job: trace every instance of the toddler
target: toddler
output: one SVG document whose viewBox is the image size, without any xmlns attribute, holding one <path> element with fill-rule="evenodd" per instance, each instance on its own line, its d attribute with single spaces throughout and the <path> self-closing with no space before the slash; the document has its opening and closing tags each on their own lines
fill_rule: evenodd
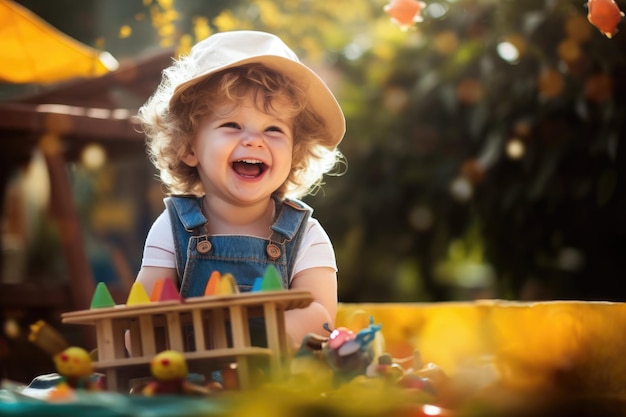
<svg viewBox="0 0 626 417">
<path fill-rule="evenodd" d="M 286 311 L 285 321 L 288 337 L 296 347 L 308 332 L 323 333 L 324 322 L 333 327 L 337 308 L 337 269 L 334 251 L 328 236 L 307 205 L 297 199 L 308 194 L 321 184 L 323 174 L 328 173 L 342 158 L 337 146 L 345 133 L 345 121 L 341 108 L 325 83 L 310 69 L 275 35 L 255 31 L 234 31 L 215 34 L 196 44 L 189 53 L 164 71 L 162 81 L 155 93 L 139 111 L 139 118 L 147 137 L 148 152 L 169 192 L 164 212 L 154 222 L 146 239 L 141 269 L 137 277 L 149 294 L 157 280 L 168 277 L 174 280 L 183 297 L 202 296 L 212 271 L 233 274 L 241 292 L 249 291 L 257 277 L 261 277 L 270 264 L 280 272 L 285 288 L 309 290 L 314 300 L 308 308 Z"/>
</svg>

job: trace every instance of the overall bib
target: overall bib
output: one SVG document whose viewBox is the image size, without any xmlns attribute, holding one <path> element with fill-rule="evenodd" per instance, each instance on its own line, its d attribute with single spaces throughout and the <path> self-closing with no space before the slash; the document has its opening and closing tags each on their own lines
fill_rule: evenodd
<svg viewBox="0 0 626 417">
<path fill-rule="evenodd" d="M 273 265 L 281 274 L 284 289 L 288 288 L 296 256 L 312 210 L 309 206 L 298 200 L 274 200 L 276 205 L 276 218 L 271 227 L 271 235 L 268 239 L 256 237 L 234 235 L 214 236 L 206 234 L 205 225 L 209 220 L 203 215 L 201 205 L 202 197 L 190 196 L 172 196 L 165 199 L 172 226 L 175 246 L 179 290 L 182 297 L 203 296 L 212 271 L 232 274 L 236 281 L 240 292 L 250 292 L 256 278 L 261 277 L 269 265 Z M 257 346 L 265 346 L 265 333 L 262 329 L 262 323 L 252 320 L 250 324 L 252 343 Z"/>
</svg>

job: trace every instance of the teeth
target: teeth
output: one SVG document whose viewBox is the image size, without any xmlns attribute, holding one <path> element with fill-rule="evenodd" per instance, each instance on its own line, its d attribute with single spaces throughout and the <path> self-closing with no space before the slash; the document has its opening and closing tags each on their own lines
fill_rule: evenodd
<svg viewBox="0 0 626 417">
<path fill-rule="evenodd" d="M 263 162 L 259 160 L 249 159 L 242 159 L 237 161 L 237 162 L 241 162 L 251 164 L 259 164 Z"/>
</svg>

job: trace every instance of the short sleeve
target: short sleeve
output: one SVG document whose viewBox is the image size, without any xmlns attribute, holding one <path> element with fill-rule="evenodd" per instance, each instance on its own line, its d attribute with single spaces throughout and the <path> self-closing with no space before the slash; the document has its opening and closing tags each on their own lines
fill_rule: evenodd
<svg viewBox="0 0 626 417">
<path fill-rule="evenodd" d="M 142 263 L 142 267 L 146 266 L 170 268 L 176 268 L 175 249 L 170 218 L 166 209 L 155 221 L 151 227 L 146 238 L 143 255 Z"/>
<path fill-rule="evenodd" d="M 337 267 L 334 249 L 329 237 L 326 232 L 320 224 L 315 218 L 310 218 L 299 249 L 295 261 L 292 278 L 299 272 L 307 269 L 321 267 L 329 267 L 337 272 Z"/>
</svg>

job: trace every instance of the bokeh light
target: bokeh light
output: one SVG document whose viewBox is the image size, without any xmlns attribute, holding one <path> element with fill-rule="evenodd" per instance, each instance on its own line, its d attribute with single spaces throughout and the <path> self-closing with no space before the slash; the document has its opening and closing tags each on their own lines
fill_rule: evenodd
<svg viewBox="0 0 626 417">
<path fill-rule="evenodd" d="M 106 162 L 107 158 L 105 149 L 101 145 L 97 144 L 91 144 L 86 146 L 83 150 L 81 154 L 81 161 L 84 166 L 89 170 L 97 170 L 103 167 Z"/>
<path fill-rule="evenodd" d="M 517 139 L 512 139 L 507 142 L 506 147 L 506 153 L 508 157 L 515 160 L 520 159 L 524 156 L 525 152 L 525 148 L 524 144 L 521 140 Z"/>
<path fill-rule="evenodd" d="M 508 41 L 503 41 L 505 42 L 500 42 L 497 46 L 497 51 L 499 56 L 504 60 L 510 63 L 515 63 L 519 60 L 520 54 L 518 48 L 512 43 Z"/>
</svg>

